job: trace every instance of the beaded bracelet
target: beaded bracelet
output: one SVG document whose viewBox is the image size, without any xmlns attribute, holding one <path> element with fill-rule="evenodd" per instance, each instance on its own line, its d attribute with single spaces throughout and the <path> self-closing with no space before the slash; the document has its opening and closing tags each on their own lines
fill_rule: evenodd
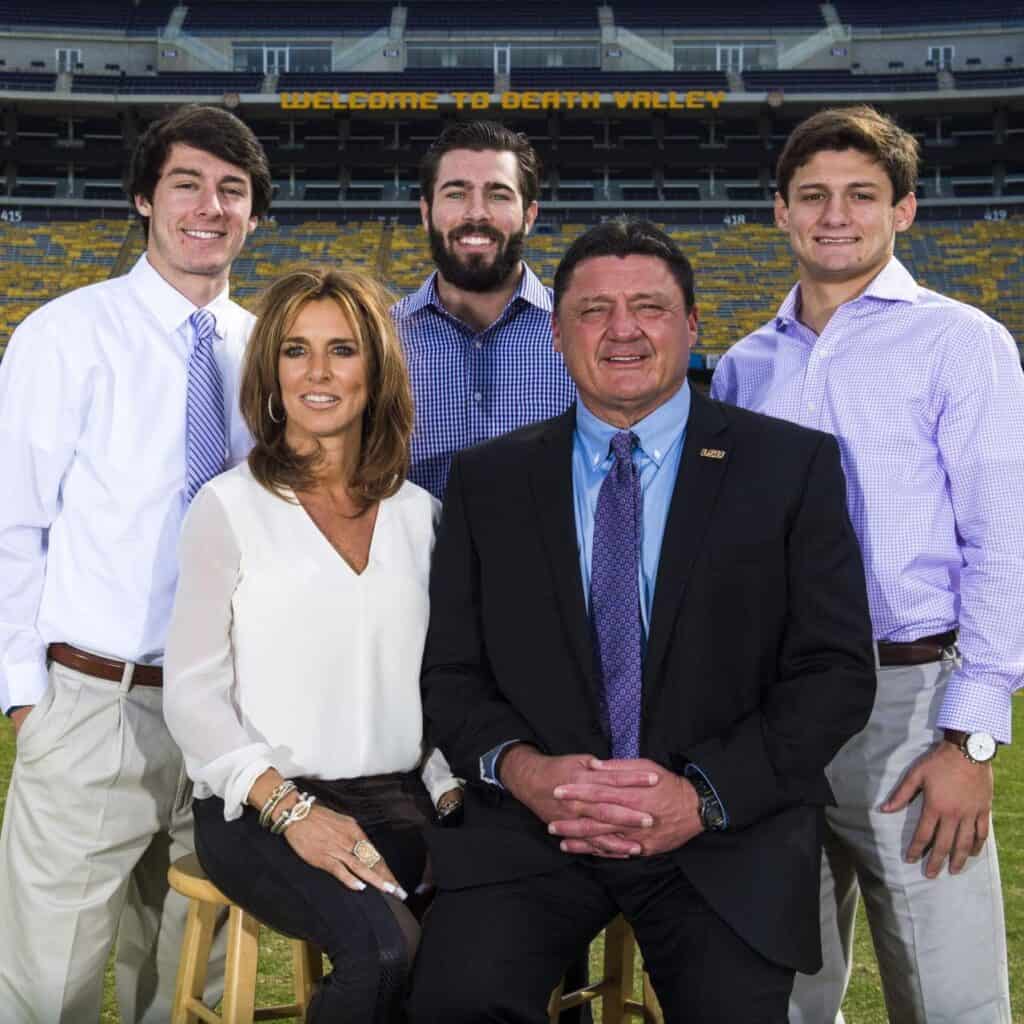
<svg viewBox="0 0 1024 1024">
<path fill-rule="evenodd" d="M 283 780 L 272 792 L 260 811 L 258 822 L 261 827 L 270 828 L 272 814 L 283 798 L 289 793 L 297 789 L 296 784 L 290 780 Z"/>
<path fill-rule="evenodd" d="M 316 800 L 316 796 L 305 793 L 299 793 L 298 801 L 275 821 L 271 827 L 271 833 L 275 835 L 281 835 L 292 825 L 308 817 Z"/>
</svg>

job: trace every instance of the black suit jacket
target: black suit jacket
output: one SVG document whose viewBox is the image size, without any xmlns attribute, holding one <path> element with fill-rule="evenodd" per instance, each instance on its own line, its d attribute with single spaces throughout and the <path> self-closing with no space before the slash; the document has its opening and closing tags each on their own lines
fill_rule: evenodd
<svg viewBox="0 0 1024 1024">
<path fill-rule="evenodd" d="M 664 533 L 644 665 L 640 753 L 677 772 L 694 761 L 712 781 L 730 816 L 726 832 L 702 834 L 668 855 L 728 924 L 770 960 L 812 973 L 821 965 L 818 906 L 821 809 L 832 798 L 822 770 L 843 743 L 865 725 L 874 698 L 875 678 L 863 569 L 845 505 L 845 483 L 834 437 L 706 399 L 694 392 L 682 458 Z M 552 755 L 586 752 L 610 757 L 609 741 L 602 728 L 591 638 L 579 567 L 571 471 L 575 408 L 566 413 L 458 454 L 453 462 L 432 567 L 430 624 L 424 662 L 424 704 L 432 734 L 457 773 L 469 781 L 464 825 L 430 837 L 437 880 L 441 888 L 457 888 L 553 870 L 567 862 L 543 824 L 509 794 L 480 782 L 479 757 L 506 740 L 521 739 Z"/>
</svg>

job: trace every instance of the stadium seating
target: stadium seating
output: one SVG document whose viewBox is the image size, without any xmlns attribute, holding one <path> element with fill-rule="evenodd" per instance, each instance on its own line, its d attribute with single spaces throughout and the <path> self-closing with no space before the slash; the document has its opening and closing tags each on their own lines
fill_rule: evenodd
<svg viewBox="0 0 1024 1024">
<path fill-rule="evenodd" d="M 603 71 L 599 68 L 564 68 L 516 68 L 511 73 L 511 89 L 582 89 L 608 92 L 621 89 L 644 90 L 728 90 L 728 80 L 725 72 L 699 71 Z"/>
<path fill-rule="evenodd" d="M 56 82 L 56 75 L 51 73 L 38 73 L 28 72 L 0 72 L 0 90 L 35 91 L 42 91 L 53 92 Z"/>
<path fill-rule="evenodd" d="M 771 316 L 794 282 L 795 270 L 786 236 L 770 225 L 752 224 L 737 226 L 679 226 L 668 229 L 694 264 L 701 319 L 698 355 L 715 355 Z M 268 283 L 288 267 L 310 262 L 355 267 L 380 275 L 397 296 L 415 290 L 432 268 L 426 236 L 418 224 L 389 224 L 379 219 L 339 224 L 325 220 L 289 225 L 263 224 L 234 263 L 232 295 L 248 306 Z M 982 308 L 1005 324 L 1018 341 L 1024 341 L 1024 220 L 957 223 L 925 222 L 898 236 L 897 254 L 922 284 Z M 120 253 L 122 266 L 128 266 L 142 248 L 140 233 L 128 233 L 128 220 L 41 224 L 0 224 L 0 289 L 6 297 L 0 317 L 0 347 L 20 320 L 42 302 L 69 289 L 109 276 Z M 527 239 L 526 258 L 540 278 L 548 284 L 566 247 L 587 226 L 581 223 L 543 224 Z"/>
<path fill-rule="evenodd" d="M 259 31 L 287 31 L 293 33 L 333 33 L 341 31 L 361 31 L 372 32 L 389 25 L 391 18 L 391 4 L 375 2 L 320 3 L 300 2 L 281 3 L 275 0 L 252 0 L 242 6 L 235 0 L 203 0 L 199 3 L 190 3 L 184 27 L 187 32 L 198 34 L 238 33 L 240 26 L 258 26 Z"/>
<path fill-rule="evenodd" d="M 493 91 L 494 72 L 487 68 L 412 68 L 399 72 L 376 72 L 288 73 L 281 74 L 278 81 L 278 89 L 283 92 L 299 90 L 372 91 L 414 91 L 427 90 L 448 91 L 453 89 Z"/>
<path fill-rule="evenodd" d="M 149 33 L 166 24 L 177 0 L 98 0 L 82 3 L 78 0 L 49 0 L 45 3 L 28 4 L 14 0 L 1 0 L 0 5 L 0 24 L 20 28 L 28 26 L 51 26 L 85 28 L 114 28 L 131 34 L 141 32 Z"/>
<path fill-rule="evenodd" d="M 77 74 L 73 76 L 72 89 L 75 93 L 144 94 L 167 94 L 220 96 L 227 92 L 248 93 L 259 92 L 263 78 L 261 74 L 226 72 L 169 73 L 165 72 L 158 75 L 139 76 L 121 75 L 97 75 Z"/>
<path fill-rule="evenodd" d="M 577 0 L 552 4 L 543 0 L 519 0 L 515 3 L 487 4 L 471 0 L 418 3 L 414 1 L 406 4 L 408 11 L 406 26 L 408 31 L 521 29 L 536 31 L 540 25 L 547 31 L 576 28 L 595 30 L 598 26 L 596 3 Z"/>
<path fill-rule="evenodd" d="M 780 0 L 766 9 L 763 5 L 750 3 L 680 3 L 676 0 L 649 0 L 642 4 L 626 2 L 613 4 L 616 23 L 629 28 L 654 29 L 731 27 L 750 28 L 755 26 L 759 32 L 771 27 L 803 27 L 819 29 L 825 27 L 819 4 L 807 0 Z"/>
<path fill-rule="evenodd" d="M 0 309 L 0 353 L 14 329 L 29 312 L 49 299 L 72 289 L 109 277 L 128 232 L 129 220 L 98 220 L 37 225 L 24 223 L 16 225 L 0 222 L 0 293 L 5 297 Z"/>
<path fill-rule="evenodd" d="M 957 89 L 971 89 L 1008 88 L 1024 89 L 1024 68 L 1004 68 L 953 72 Z"/>
<path fill-rule="evenodd" d="M 244 304 L 251 305 L 256 296 L 277 276 L 296 265 L 312 263 L 329 264 L 375 272 L 381 248 L 382 221 L 367 221 L 338 224 L 327 221 L 310 221 L 299 225 L 281 226 L 265 224 L 251 237 L 241 256 L 234 263 L 232 297 Z"/>
<path fill-rule="evenodd" d="M 990 0 L 965 7 L 963 0 L 927 0 L 923 3 L 893 2 L 889 0 L 836 0 L 833 5 L 836 9 L 842 22 L 856 26 L 890 27 L 895 26 L 918 26 L 943 23 L 1001 21 L 1020 21 L 1022 17 L 1020 0 Z"/>
<path fill-rule="evenodd" d="M 861 74 L 846 70 L 768 70 L 764 71 L 745 71 L 742 76 L 746 89 L 753 92 L 776 90 L 791 93 L 845 92 L 854 93 L 866 93 L 918 91 L 934 91 L 938 86 L 935 72 L 894 74 Z"/>
</svg>

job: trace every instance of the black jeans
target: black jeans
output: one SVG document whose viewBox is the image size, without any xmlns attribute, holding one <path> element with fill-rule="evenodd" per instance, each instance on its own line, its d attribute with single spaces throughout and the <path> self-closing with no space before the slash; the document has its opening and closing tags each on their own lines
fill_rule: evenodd
<svg viewBox="0 0 1024 1024">
<path fill-rule="evenodd" d="M 403 1020 L 402 1011 L 417 935 L 415 922 L 404 906 L 370 886 L 360 892 L 349 890 L 331 875 L 304 862 L 281 836 L 274 836 L 258 825 L 258 812 L 247 806 L 241 818 L 226 823 L 223 802 L 217 797 L 194 801 L 196 852 L 207 875 L 224 894 L 272 928 L 288 936 L 310 940 L 325 951 L 333 967 L 317 991 L 306 1019 L 309 1024 L 392 1024 Z M 402 822 L 397 828 L 381 822 L 366 822 L 356 817 L 408 893 L 412 893 L 422 878 L 426 855 L 421 830 Z"/>
</svg>

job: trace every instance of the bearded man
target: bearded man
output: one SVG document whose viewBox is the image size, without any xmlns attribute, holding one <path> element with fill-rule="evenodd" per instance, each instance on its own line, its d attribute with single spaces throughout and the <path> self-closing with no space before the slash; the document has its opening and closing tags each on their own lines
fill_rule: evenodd
<svg viewBox="0 0 1024 1024">
<path fill-rule="evenodd" d="M 493 121 L 453 123 L 430 147 L 420 164 L 421 214 L 436 268 L 417 291 L 401 301 L 392 309 L 408 362 L 416 408 L 410 478 L 441 499 L 445 489 L 451 456 L 459 450 L 566 410 L 574 397 L 574 387 L 551 340 L 552 293 L 522 261 L 522 246 L 537 217 L 540 170 L 538 156 L 526 137 Z"/>
</svg>

